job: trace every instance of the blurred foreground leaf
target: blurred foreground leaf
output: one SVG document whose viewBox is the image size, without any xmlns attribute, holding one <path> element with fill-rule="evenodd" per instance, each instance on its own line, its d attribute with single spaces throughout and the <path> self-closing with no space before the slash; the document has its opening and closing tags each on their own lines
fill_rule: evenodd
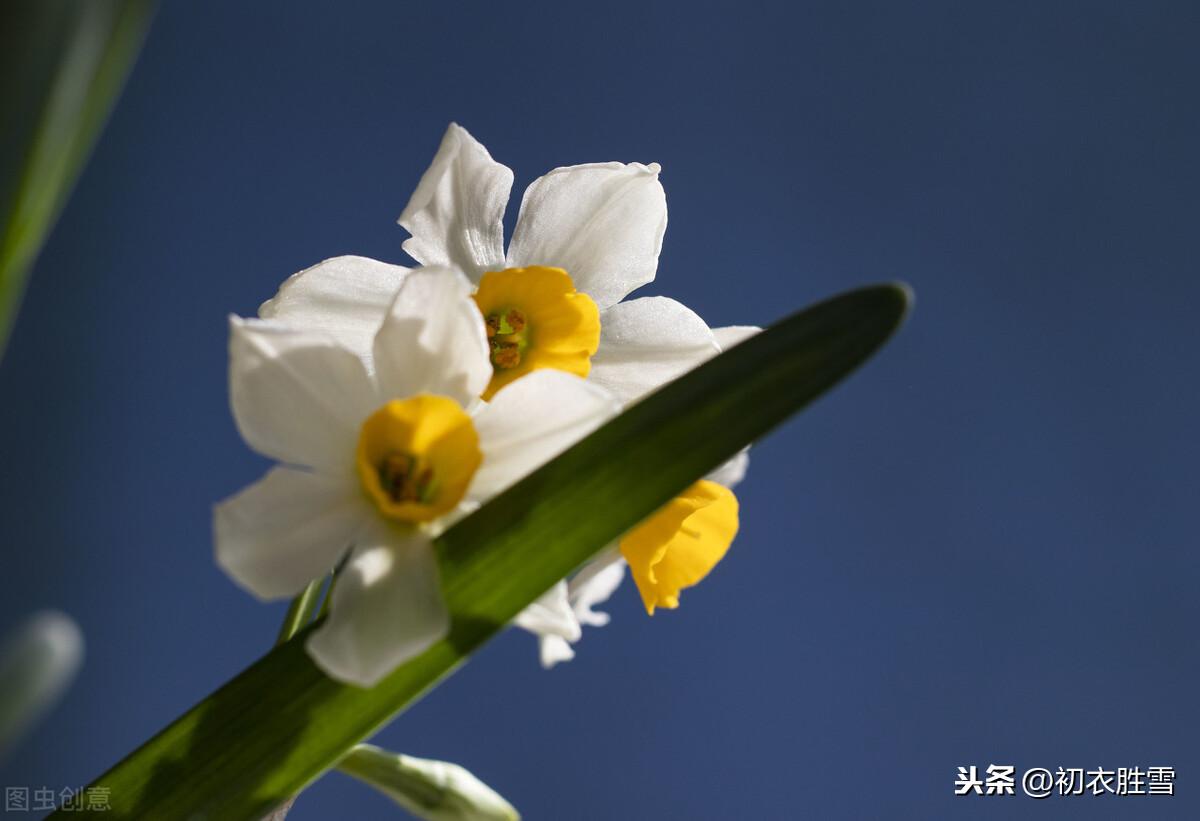
<svg viewBox="0 0 1200 821">
<path fill-rule="evenodd" d="M 437 542 L 444 590 L 454 623 L 448 637 L 368 690 L 340 684 L 326 677 L 311 663 L 303 647 L 310 627 L 270 652 L 93 783 L 111 791 L 112 818 L 197 819 L 256 819 L 290 798 L 449 673 L 549 587 L 696 480 L 816 398 L 869 357 L 899 326 L 910 300 L 904 287 L 885 285 L 853 291 L 798 313 L 717 357 L 642 401 L 445 532 Z"/>
<path fill-rule="evenodd" d="M 153 7 L 151 0 L 6 0 L 0 12 L 0 109 L 4 113 L 0 147 L 0 356 L 4 351 L 28 273 L 88 155 L 140 47 Z"/>
</svg>

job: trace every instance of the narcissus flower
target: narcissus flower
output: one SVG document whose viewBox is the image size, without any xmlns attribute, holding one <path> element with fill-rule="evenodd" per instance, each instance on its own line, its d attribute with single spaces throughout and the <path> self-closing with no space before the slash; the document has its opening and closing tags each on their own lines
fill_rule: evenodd
<svg viewBox="0 0 1200 821">
<path fill-rule="evenodd" d="M 667 221 L 666 202 L 657 164 L 600 163 L 557 168 L 532 183 L 525 192 L 511 242 L 505 254 L 502 220 L 513 181 L 513 171 L 493 160 L 487 150 L 464 129 L 452 124 L 398 222 L 413 234 L 401 247 L 422 264 L 459 268 L 476 286 L 475 298 L 488 322 L 490 355 L 494 372 L 486 390 L 489 394 L 526 372 L 550 368 L 576 373 L 606 388 L 627 405 L 718 353 L 727 340 L 742 335 L 744 328 L 711 329 L 689 308 L 667 297 L 623 298 L 654 279 Z M 260 315 L 301 327 L 324 328 L 369 362 L 372 356 L 374 329 L 408 268 L 358 257 L 334 258 L 291 277 L 260 310 Z"/>
<path fill-rule="evenodd" d="M 668 609 L 678 608 L 681 591 L 698 583 L 721 561 L 731 544 L 738 528 L 738 502 L 731 489 L 743 479 L 749 459 L 744 451 L 689 488 L 582 567 L 571 579 L 561 583 L 521 616 L 516 624 L 539 635 L 541 663 L 546 668 L 575 657 L 571 646 L 581 638 L 582 626 L 605 626 L 609 620 L 608 614 L 594 609 L 612 595 L 622 582 L 627 563 L 648 614 L 660 607 Z"/>
<path fill-rule="evenodd" d="M 552 368 L 585 377 L 629 405 L 758 329 L 746 327 L 712 328 L 680 302 L 660 296 L 622 300 L 632 291 L 654 279 L 667 221 L 666 202 L 657 164 L 601 163 L 558 168 L 535 181 L 525 190 L 511 243 L 505 251 L 502 221 L 514 175 L 465 130 L 453 123 L 398 222 L 413 235 L 402 247 L 420 263 L 460 269 L 476 284 L 474 297 L 486 321 L 492 375 L 483 393 L 485 400 L 524 375 Z M 726 487 L 697 485 L 645 523 L 628 556 L 647 609 L 677 606 L 679 589 L 695 583 L 722 557 L 737 528 L 737 502 Z M 389 283 L 403 277 L 405 268 L 344 256 L 292 277 L 261 310 L 262 316 L 330 328 L 369 361 L 372 320 L 386 303 Z M 591 610 L 620 580 L 622 549 L 607 550 L 603 564 L 583 570 L 570 585 L 564 581 L 518 618 L 517 624 L 549 639 L 542 647 L 543 662 L 566 656 L 563 647 L 579 638 L 582 623 L 601 623 L 602 614 Z M 745 468 L 745 454 L 722 471 L 739 479 Z M 644 533 L 654 532 L 656 544 L 664 538 L 669 521 L 677 533 L 651 550 Z"/>
<path fill-rule="evenodd" d="M 413 235 L 401 247 L 420 263 L 455 265 L 477 284 L 476 299 L 489 324 L 494 375 L 488 391 L 494 391 L 519 375 L 540 368 L 557 368 L 583 376 L 610 389 L 625 404 L 676 377 L 718 351 L 712 331 L 693 311 L 664 296 L 622 301 L 629 293 L 654 280 L 667 222 L 666 200 L 657 164 L 607 162 L 556 168 L 533 182 L 524 193 L 511 242 L 505 251 L 502 222 L 513 180 L 513 171 L 492 159 L 485 147 L 459 126 L 453 123 L 398 222 Z"/>
<path fill-rule="evenodd" d="M 542 368 L 561 368 L 607 388 L 624 403 L 632 403 L 754 331 L 750 328 L 712 329 L 682 303 L 660 296 L 622 301 L 630 292 L 654 279 L 667 221 L 666 203 L 657 165 L 602 163 L 559 168 L 534 181 L 525 192 L 511 242 L 505 253 L 502 221 L 514 175 L 464 129 L 451 124 L 430 167 L 398 221 L 413 235 L 402 247 L 419 262 L 456 265 L 477 283 L 476 301 L 487 318 L 494 374 L 487 390 L 494 391 L 523 374 Z M 725 554 L 738 528 L 738 504 L 731 490 L 717 481 L 701 480 L 585 567 L 572 579 L 559 584 L 517 620 L 517 624 L 540 635 L 543 665 L 572 657 L 570 645 L 580 637 L 582 624 L 603 625 L 608 617 L 592 608 L 609 597 L 621 581 L 626 560 L 648 611 L 679 606 L 679 591 L 700 581 Z M 745 454 L 724 471 L 731 486 L 745 469 Z"/>
<path fill-rule="evenodd" d="M 486 330 L 466 279 L 451 270 L 424 269 L 407 274 L 386 311 L 377 315 L 370 368 L 342 342 L 334 325 L 300 329 L 272 320 L 232 320 L 230 381 L 233 411 L 240 432 L 251 447 L 281 463 L 258 482 L 216 508 L 215 517 L 217 562 L 240 584 L 263 599 L 289 597 L 329 571 L 350 551 L 332 593 L 329 618 L 308 640 L 308 650 L 318 664 L 336 679 L 368 686 L 445 635 L 449 625 L 430 541 L 448 524 L 576 441 L 616 412 L 618 403 L 605 391 L 569 374 L 546 369 L 510 383 L 487 404 L 478 400 L 492 374 Z"/>
</svg>

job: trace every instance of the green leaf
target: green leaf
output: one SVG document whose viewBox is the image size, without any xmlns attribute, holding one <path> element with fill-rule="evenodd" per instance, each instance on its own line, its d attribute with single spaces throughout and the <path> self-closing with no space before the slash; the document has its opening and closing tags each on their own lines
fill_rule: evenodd
<svg viewBox="0 0 1200 821">
<path fill-rule="evenodd" d="M 368 690 L 340 684 L 323 675 L 306 656 L 303 643 L 311 627 L 281 645 L 180 718 L 94 783 L 110 789 L 115 817 L 255 819 L 287 800 L 449 673 L 550 586 L 703 475 L 820 395 L 869 357 L 899 325 L 910 301 L 906 288 L 886 284 L 858 290 L 817 305 L 782 322 L 717 357 L 642 401 L 445 532 L 437 542 L 444 592 L 454 621 L 448 637 Z"/>
<path fill-rule="evenodd" d="M 0 32 L 0 98 L 3 102 L 4 131 L 0 146 L 0 356 L 4 349 L 29 270 L 80 171 L 138 52 L 154 6 L 150 0 L 9 0 L 4 6 Z"/>
</svg>

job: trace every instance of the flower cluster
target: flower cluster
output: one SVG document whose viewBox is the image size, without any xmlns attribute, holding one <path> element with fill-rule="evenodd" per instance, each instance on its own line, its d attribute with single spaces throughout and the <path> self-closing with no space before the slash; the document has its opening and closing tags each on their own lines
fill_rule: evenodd
<svg viewBox="0 0 1200 821">
<path fill-rule="evenodd" d="M 398 222 L 412 234 L 402 248 L 421 265 L 412 269 L 358 257 L 335 257 L 290 277 L 254 319 L 231 319 L 230 384 L 233 415 L 248 445 L 280 463 L 257 482 L 215 508 L 216 559 L 235 581 L 263 599 L 290 597 L 337 567 L 328 617 L 308 639 L 309 654 L 332 678 L 367 686 L 445 636 L 449 624 L 431 541 L 450 524 L 578 440 L 627 406 L 756 330 L 743 327 L 712 329 L 684 305 L 664 297 L 625 298 L 654 278 L 667 220 L 658 165 L 607 163 L 557 168 L 532 183 L 524 194 L 514 233 L 505 250 L 502 221 L 514 175 L 469 134 L 453 124 Z M 677 606 L 681 590 L 700 581 L 726 553 L 738 527 L 738 502 L 730 489 L 746 471 L 744 453 L 673 500 L 519 615 L 516 624 L 540 636 L 543 665 L 571 658 L 583 625 L 603 625 L 609 617 L 593 608 L 611 595 L 629 568 L 648 612 Z"/>
</svg>

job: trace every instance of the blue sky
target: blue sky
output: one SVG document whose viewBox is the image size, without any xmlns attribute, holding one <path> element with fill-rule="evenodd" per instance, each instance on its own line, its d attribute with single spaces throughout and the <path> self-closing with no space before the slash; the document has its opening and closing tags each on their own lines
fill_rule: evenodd
<svg viewBox="0 0 1200 821">
<path fill-rule="evenodd" d="M 1194 519 L 1197 443 L 1195 224 L 1200 213 L 1197 12 L 1187 4 L 736 3 L 724 4 L 402 4 L 165 3 L 119 107 L 39 263 L 0 375 L 0 454 L 7 479 L 0 503 L 9 560 L 2 624 L 38 607 L 63 607 L 83 624 L 89 655 L 77 687 L 0 779 L 7 785 L 80 786 L 268 649 L 282 613 L 242 594 L 211 561 L 210 505 L 254 479 L 266 466 L 239 441 L 226 405 L 226 315 L 252 313 L 287 274 L 347 252 L 404 263 L 397 218 L 450 120 L 461 122 L 517 173 L 515 193 L 552 166 L 611 160 L 661 162 L 671 218 L 653 292 L 681 299 L 712 324 L 766 324 L 824 296 L 877 280 L 906 279 L 917 291 L 917 308 L 900 337 L 860 373 L 758 446 L 742 497 L 742 532 L 726 561 L 674 611 L 646 618 L 629 584 L 611 602 L 612 625 L 588 632 L 573 663 L 542 672 L 530 637 L 508 632 L 377 739 L 385 747 L 464 763 L 534 819 L 1194 817 L 1198 606 Z M 1175 766 L 1177 797 L 953 798 L 956 767 L 997 763 L 1025 768 Z M 335 773 L 304 793 L 291 818 L 392 818 L 388 802 Z"/>
</svg>

